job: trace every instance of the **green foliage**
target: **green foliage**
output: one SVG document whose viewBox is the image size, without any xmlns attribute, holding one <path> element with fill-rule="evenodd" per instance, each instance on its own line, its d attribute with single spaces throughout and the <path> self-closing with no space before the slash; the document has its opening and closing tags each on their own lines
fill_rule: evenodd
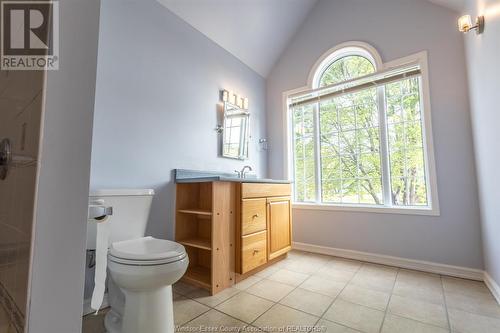
<svg viewBox="0 0 500 333">
<path fill-rule="evenodd" d="M 406 206 L 427 205 L 427 194 L 422 131 L 421 120 L 419 80 L 417 78 L 413 78 L 386 85 L 386 95 L 388 130 L 391 182 L 391 191 L 393 204 Z"/>
<path fill-rule="evenodd" d="M 320 87 L 326 86 L 348 80 L 358 77 L 370 74 L 375 72 L 375 69 L 373 65 L 369 60 L 364 57 L 360 56 L 346 56 L 335 61 L 329 66 L 326 69 L 322 75 L 320 81 Z"/>
</svg>

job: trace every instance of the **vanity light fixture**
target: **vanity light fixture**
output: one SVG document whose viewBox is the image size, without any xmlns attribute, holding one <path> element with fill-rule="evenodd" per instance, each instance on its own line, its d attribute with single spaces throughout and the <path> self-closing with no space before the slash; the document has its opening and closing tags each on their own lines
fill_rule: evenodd
<svg viewBox="0 0 500 333">
<path fill-rule="evenodd" d="M 239 96 L 238 95 L 236 104 L 239 108 L 243 108 L 243 98 Z"/>
<path fill-rule="evenodd" d="M 225 102 L 235 105 L 242 109 L 247 110 L 248 110 L 249 106 L 249 99 L 245 97 L 240 96 L 232 91 L 228 90 L 222 90 L 221 94 L 222 98 L 222 101 Z"/>
<path fill-rule="evenodd" d="M 459 31 L 465 33 L 475 29 L 477 34 L 479 34 L 483 33 L 485 21 L 484 20 L 484 16 L 479 16 L 476 18 L 476 22 L 474 26 L 472 24 L 472 19 L 470 15 L 463 15 L 458 19 L 458 23 Z"/>
<path fill-rule="evenodd" d="M 225 90 L 224 90 L 222 92 L 222 98 L 223 102 L 228 102 L 229 98 L 229 91 Z"/>
<path fill-rule="evenodd" d="M 235 104 L 236 104 L 237 95 L 233 92 L 231 90 L 229 94 L 229 98 L 228 102 L 234 105 Z"/>
</svg>

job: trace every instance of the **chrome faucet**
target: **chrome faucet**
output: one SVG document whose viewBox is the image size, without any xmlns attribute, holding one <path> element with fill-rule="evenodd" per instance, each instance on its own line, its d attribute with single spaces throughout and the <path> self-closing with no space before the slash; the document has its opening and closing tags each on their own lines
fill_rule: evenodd
<svg viewBox="0 0 500 333">
<path fill-rule="evenodd" d="M 252 167 L 247 165 L 245 165 L 240 172 L 240 177 L 242 178 L 246 178 L 246 171 L 248 168 L 248 171 L 253 171 Z"/>
</svg>

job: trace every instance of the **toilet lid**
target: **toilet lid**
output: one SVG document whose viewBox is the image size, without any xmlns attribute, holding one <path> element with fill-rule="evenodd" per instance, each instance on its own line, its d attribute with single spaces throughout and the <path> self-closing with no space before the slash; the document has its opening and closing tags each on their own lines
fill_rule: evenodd
<svg viewBox="0 0 500 333">
<path fill-rule="evenodd" d="M 130 260 L 149 260 L 147 261 L 155 260 L 172 259 L 186 255 L 185 248 L 180 244 L 169 240 L 157 239 L 150 236 L 142 238 L 111 243 L 109 254 L 113 257 Z"/>
</svg>

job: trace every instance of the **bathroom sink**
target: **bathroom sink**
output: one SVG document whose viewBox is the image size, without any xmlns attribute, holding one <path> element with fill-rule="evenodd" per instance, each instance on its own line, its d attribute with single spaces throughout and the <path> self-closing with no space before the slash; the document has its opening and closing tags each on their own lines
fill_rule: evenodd
<svg viewBox="0 0 500 333">
<path fill-rule="evenodd" d="M 252 183 L 269 183 L 286 184 L 291 182 L 287 180 L 282 180 L 262 178 L 258 178 L 254 175 L 248 175 L 244 178 L 238 177 L 236 173 L 230 173 L 207 171 L 201 171 L 181 169 L 175 169 L 175 179 L 176 183 L 185 183 L 202 182 L 227 181 L 231 182 Z"/>
</svg>

